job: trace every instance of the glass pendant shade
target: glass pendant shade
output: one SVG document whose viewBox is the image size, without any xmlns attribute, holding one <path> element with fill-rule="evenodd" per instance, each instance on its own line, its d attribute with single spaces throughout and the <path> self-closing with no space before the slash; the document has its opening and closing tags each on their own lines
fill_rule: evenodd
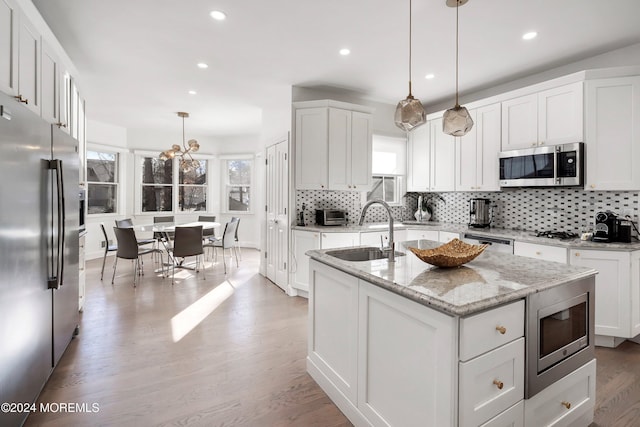
<svg viewBox="0 0 640 427">
<path fill-rule="evenodd" d="M 456 104 L 455 108 L 448 109 L 443 116 L 443 132 L 453 136 L 465 136 L 472 128 L 474 123 L 466 107 L 461 106 Z"/>
<path fill-rule="evenodd" d="M 159 157 L 162 161 L 170 160 L 176 157 L 176 155 L 180 157 L 180 166 L 185 171 L 190 171 L 199 167 L 199 162 L 192 157 L 190 153 L 199 151 L 200 146 L 196 139 L 191 139 L 185 143 L 184 119 L 190 115 L 185 112 L 178 112 L 177 115 L 182 118 L 182 131 L 183 147 L 177 144 L 173 144 L 171 148 L 162 152 Z"/>
<path fill-rule="evenodd" d="M 425 123 L 426 121 L 426 113 L 423 106 L 420 101 L 421 100 L 414 98 L 411 94 L 405 99 L 400 101 L 397 105 L 394 117 L 395 125 L 406 131 L 409 131 Z"/>
</svg>

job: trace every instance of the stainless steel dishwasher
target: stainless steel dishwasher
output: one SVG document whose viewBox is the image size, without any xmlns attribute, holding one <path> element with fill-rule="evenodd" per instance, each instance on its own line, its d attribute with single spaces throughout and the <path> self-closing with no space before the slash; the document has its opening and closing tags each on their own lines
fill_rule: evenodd
<svg viewBox="0 0 640 427">
<path fill-rule="evenodd" d="M 507 238 L 481 235 L 470 233 L 463 233 L 463 241 L 470 244 L 487 244 L 489 245 L 486 250 L 498 252 L 507 253 L 513 254 L 513 244 L 514 240 Z"/>
</svg>

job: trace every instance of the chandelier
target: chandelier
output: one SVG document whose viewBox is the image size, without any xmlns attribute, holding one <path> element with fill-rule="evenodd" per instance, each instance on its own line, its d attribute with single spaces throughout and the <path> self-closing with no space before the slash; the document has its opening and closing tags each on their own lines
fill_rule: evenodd
<svg viewBox="0 0 640 427">
<path fill-rule="evenodd" d="M 177 115 L 182 118 L 182 147 L 177 144 L 173 144 L 171 148 L 162 152 L 159 157 L 162 160 L 169 160 L 179 156 L 179 160 L 180 168 L 186 172 L 194 170 L 200 166 L 200 162 L 192 157 L 191 153 L 199 151 L 199 143 L 194 139 L 190 139 L 187 143 L 185 140 L 184 119 L 189 117 L 189 113 L 185 112 L 177 112 Z"/>
</svg>

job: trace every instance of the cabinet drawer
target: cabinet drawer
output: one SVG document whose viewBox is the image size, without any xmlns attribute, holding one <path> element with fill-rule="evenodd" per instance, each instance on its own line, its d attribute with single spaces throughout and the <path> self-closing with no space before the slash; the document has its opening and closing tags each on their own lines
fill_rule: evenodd
<svg viewBox="0 0 640 427">
<path fill-rule="evenodd" d="M 516 241 L 514 244 L 514 254 L 516 255 L 540 259 L 548 261 L 564 263 L 568 263 L 567 254 L 567 248 L 562 247 L 543 245 L 521 242 Z"/>
<path fill-rule="evenodd" d="M 481 427 L 524 427 L 524 401 L 519 401 L 518 403 L 480 426 Z"/>
<path fill-rule="evenodd" d="M 495 416 L 523 399 L 524 393 L 524 337 L 512 342 L 467 362 L 459 362 L 459 412 L 460 426 L 476 426 L 491 419 Z"/>
<path fill-rule="evenodd" d="M 481 354 L 505 344 L 518 338 L 524 336 L 524 300 L 520 300 L 504 306 L 475 315 L 460 319 L 460 361 L 466 361 Z"/>
<path fill-rule="evenodd" d="M 595 404 L 596 360 L 594 359 L 548 387 L 525 402 L 525 425 L 530 426 L 550 426 L 557 427 L 570 425 L 578 419 L 588 419 L 587 426 L 593 419 L 593 412 Z"/>
<path fill-rule="evenodd" d="M 460 238 L 460 234 L 458 233 L 449 232 L 445 231 L 440 231 L 439 234 L 439 241 L 445 243 L 449 242 L 455 238 Z"/>
</svg>

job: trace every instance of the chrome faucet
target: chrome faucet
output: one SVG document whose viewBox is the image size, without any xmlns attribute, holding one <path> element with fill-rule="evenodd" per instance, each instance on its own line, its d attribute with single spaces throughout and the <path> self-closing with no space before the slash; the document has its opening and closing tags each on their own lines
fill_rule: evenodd
<svg viewBox="0 0 640 427">
<path fill-rule="evenodd" d="M 388 259 L 389 262 L 395 262 L 395 254 L 394 229 L 394 221 L 389 205 L 385 201 L 381 200 L 371 200 L 364 205 L 359 221 L 359 225 L 363 225 L 366 212 L 369 207 L 373 204 L 377 203 L 382 205 L 387 210 L 389 221 L 389 245 L 386 247 L 381 247 L 381 251 L 390 251 Z"/>
</svg>

